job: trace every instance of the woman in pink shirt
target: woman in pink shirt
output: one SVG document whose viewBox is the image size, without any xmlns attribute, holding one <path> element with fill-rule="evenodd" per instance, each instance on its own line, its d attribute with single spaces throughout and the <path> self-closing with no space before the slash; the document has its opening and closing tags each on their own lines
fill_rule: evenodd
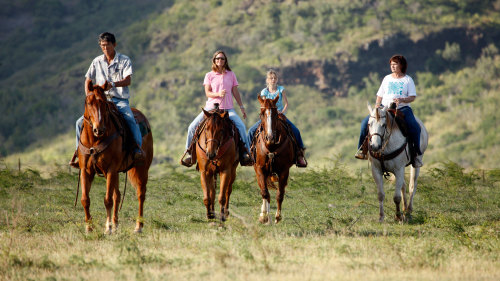
<svg viewBox="0 0 500 281">
<path fill-rule="evenodd" d="M 250 149 L 247 139 L 245 125 L 234 109 L 233 102 L 233 96 L 240 107 L 244 119 L 246 119 L 246 112 L 242 102 L 240 94 L 237 87 L 238 83 L 235 75 L 229 67 L 227 57 L 223 51 L 220 50 L 215 52 L 212 58 L 212 71 L 206 73 L 203 84 L 205 89 L 205 93 L 208 98 L 204 108 L 207 111 L 215 108 L 215 104 L 218 103 L 220 109 L 227 111 L 230 119 L 234 122 L 239 132 L 241 140 L 245 145 L 246 151 L 243 151 L 241 164 L 247 166 L 253 164 L 248 152 Z M 193 164 L 191 152 L 189 149 L 197 127 L 204 117 L 204 113 L 202 111 L 192 122 L 189 126 L 186 143 L 186 151 L 185 156 L 181 161 L 182 164 L 189 167 Z"/>
</svg>

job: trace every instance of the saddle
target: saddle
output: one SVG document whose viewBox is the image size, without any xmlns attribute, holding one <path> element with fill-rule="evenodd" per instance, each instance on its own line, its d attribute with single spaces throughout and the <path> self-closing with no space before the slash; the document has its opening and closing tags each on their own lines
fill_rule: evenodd
<svg viewBox="0 0 500 281">
<path fill-rule="evenodd" d="M 294 160 L 296 164 L 297 162 L 299 148 L 297 144 L 297 140 L 296 140 L 290 125 L 288 124 L 286 116 L 283 114 L 278 114 L 278 121 L 282 123 L 283 124 L 285 129 L 288 136 L 291 140 L 294 148 L 295 155 L 294 156 Z M 263 125 L 261 122 L 255 133 L 251 143 L 251 156 L 254 162 L 256 161 L 256 146 L 257 140 L 260 134 L 264 131 Z"/>
<path fill-rule="evenodd" d="M 404 118 L 404 113 L 393 108 L 391 108 L 386 111 L 393 117 L 396 122 L 397 125 L 401 131 L 403 135 L 403 136 L 408 137 L 408 130 L 406 122 Z"/>
<path fill-rule="evenodd" d="M 109 106 L 111 119 L 117 130 L 119 134 L 123 139 L 123 144 L 122 151 L 132 152 L 136 145 L 133 135 L 130 128 L 122 115 L 118 110 L 118 109 L 114 103 L 108 100 Z M 139 115 L 137 111 L 132 111 L 135 119 L 139 127 L 142 137 L 143 137 L 151 132 L 151 129 L 145 118 L 141 115 Z"/>
<path fill-rule="evenodd" d="M 191 164 L 197 163 L 196 148 L 197 143 L 199 138 L 205 127 L 206 122 L 207 118 L 205 116 L 202 121 L 198 125 L 192 139 L 191 144 L 187 151 L 191 154 L 192 159 Z M 233 138 L 240 157 L 240 162 L 242 158 L 241 154 L 245 151 L 245 147 L 244 143 L 240 138 L 240 136 L 235 124 L 232 120 L 230 120 L 231 124 L 231 132 L 230 134 Z M 217 108 L 207 111 L 210 113 L 221 113 L 224 111 Z"/>
<path fill-rule="evenodd" d="M 387 110 L 387 113 L 391 115 L 395 121 L 398 127 L 403 135 L 407 140 L 408 145 L 409 149 L 409 156 L 410 160 L 407 166 L 414 163 L 414 161 L 416 154 L 414 147 L 409 139 L 408 128 L 407 124 L 404 118 L 404 113 L 396 109 L 395 104 Z M 368 134 L 362 145 L 362 150 L 363 154 L 367 155 L 368 149 L 369 136 Z M 398 155 L 401 151 L 397 151 L 385 156 L 385 160 L 389 160 L 393 158 Z M 372 152 L 370 150 L 370 155 L 374 156 Z"/>
</svg>

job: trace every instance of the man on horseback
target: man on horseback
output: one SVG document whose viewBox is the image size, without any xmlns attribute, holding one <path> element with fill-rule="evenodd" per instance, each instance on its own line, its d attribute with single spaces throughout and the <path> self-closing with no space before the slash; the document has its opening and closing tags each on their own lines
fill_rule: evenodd
<svg viewBox="0 0 500 281">
<path fill-rule="evenodd" d="M 129 102 L 130 95 L 128 86 L 131 84 L 132 66 L 130 58 L 122 54 L 115 51 L 116 43 L 115 36 L 110 33 L 106 32 L 99 35 L 98 41 L 103 54 L 95 58 L 92 62 L 85 76 L 85 91 L 87 95 L 89 94 L 88 81 L 94 80 L 96 85 L 103 85 L 107 82 L 106 94 L 107 98 L 113 102 L 130 128 L 132 134 L 136 144 L 134 148 L 134 162 L 141 162 L 144 158 L 144 154 L 141 148 L 142 142 L 141 132 L 130 107 Z M 76 146 L 78 151 L 78 144 L 80 140 L 80 135 L 82 128 L 83 116 L 76 121 Z M 73 167 L 79 168 L 77 157 L 78 154 L 77 150 L 69 164 Z"/>
<path fill-rule="evenodd" d="M 416 91 L 414 82 L 412 78 L 406 74 L 407 66 L 407 62 L 404 56 L 400 55 L 393 55 L 389 61 L 392 74 L 385 76 L 377 93 L 376 105 L 378 108 L 381 104 L 388 108 L 392 103 L 396 104 L 397 111 L 403 113 L 409 136 L 410 149 L 413 154 L 413 166 L 417 168 L 422 166 L 422 153 L 420 150 L 420 142 L 421 128 L 415 118 L 410 105 L 416 98 Z M 368 132 L 368 121 L 370 116 L 368 116 L 362 121 L 357 153 L 354 158 L 361 159 L 367 159 L 367 143 L 366 143 Z"/>
</svg>

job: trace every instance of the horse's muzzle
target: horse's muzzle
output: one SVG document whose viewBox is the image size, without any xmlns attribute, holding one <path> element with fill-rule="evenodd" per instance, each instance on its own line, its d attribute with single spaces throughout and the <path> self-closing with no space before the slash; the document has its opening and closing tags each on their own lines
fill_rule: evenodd
<svg viewBox="0 0 500 281">
<path fill-rule="evenodd" d="M 206 154 L 208 159 L 210 160 L 214 160 L 216 156 L 216 152 L 208 152 L 208 150 Z"/>
<path fill-rule="evenodd" d="M 102 137 L 100 136 L 104 135 L 105 129 L 105 127 L 99 128 L 101 127 L 94 127 L 93 130 L 94 135 L 97 137 Z"/>
</svg>

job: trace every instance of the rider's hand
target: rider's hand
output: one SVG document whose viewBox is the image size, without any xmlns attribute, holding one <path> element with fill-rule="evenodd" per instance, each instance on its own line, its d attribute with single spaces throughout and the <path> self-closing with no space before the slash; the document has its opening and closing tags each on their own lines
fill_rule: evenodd
<svg viewBox="0 0 500 281">
<path fill-rule="evenodd" d="M 226 94 L 226 90 L 224 89 L 218 93 L 220 95 L 218 96 L 224 98 L 225 94 Z"/>
<path fill-rule="evenodd" d="M 246 119 L 247 115 L 246 114 L 245 108 L 241 108 L 242 114 L 243 114 L 243 118 Z"/>
</svg>

